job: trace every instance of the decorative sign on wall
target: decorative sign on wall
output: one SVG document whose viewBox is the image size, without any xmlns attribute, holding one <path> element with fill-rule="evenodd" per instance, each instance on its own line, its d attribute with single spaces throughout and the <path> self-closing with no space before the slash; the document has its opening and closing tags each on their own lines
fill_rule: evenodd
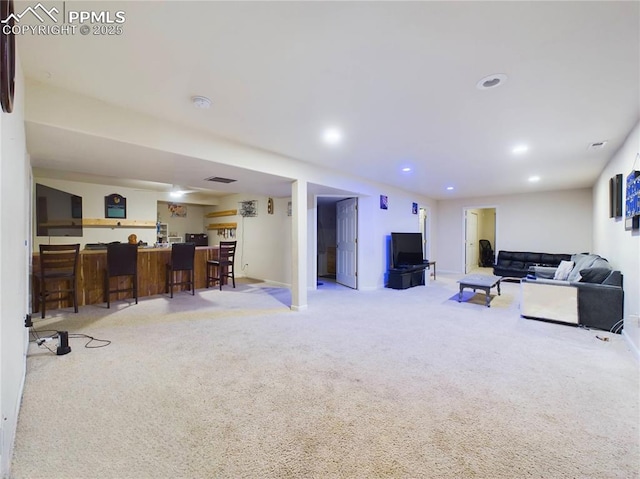
<svg viewBox="0 0 640 479">
<path fill-rule="evenodd" d="M 126 198 L 118 194 L 114 193 L 105 197 L 105 218 L 119 218 L 126 219 L 127 215 L 126 210 Z"/>
<path fill-rule="evenodd" d="M 171 204 L 168 204 L 168 208 L 171 217 L 180 217 L 182 218 L 187 217 L 187 206 L 173 203 L 169 203 Z"/>
<path fill-rule="evenodd" d="M 640 229 L 640 170 L 634 170 L 626 177 L 626 191 L 625 214 L 625 229 L 630 230 Z"/>
<path fill-rule="evenodd" d="M 253 217 L 257 216 L 257 200 L 250 200 L 246 201 L 239 202 L 239 214 L 243 217 Z"/>
<path fill-rule="evenodd" d="M 388 197 L 385 195 L 380 195 L 380 208 L 386 210 L 388 209 Z"/>
<path fill-rule="evenodd" d="M 418 204 L 414 202 L 413 204 L 412 202 L 412 214 L 418 214 Z"/>
</svg>

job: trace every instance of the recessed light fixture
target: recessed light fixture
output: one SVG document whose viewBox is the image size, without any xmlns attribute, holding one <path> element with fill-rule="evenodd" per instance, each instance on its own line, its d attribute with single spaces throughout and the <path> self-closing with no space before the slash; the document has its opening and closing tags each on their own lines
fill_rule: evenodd
<svg viewBox="0 0 640 479">
<path fill-rule="evenodd" d="M 446 190 L 450 191 L 454 190 L 454 187 L 452 186 L 448 186 L 447 185 Z"/>
<path fill-rule="evenodd" d="M 323 141 L 327 144 L 333 146 L 341 143 L 343 136 L 341 131 L 337 128 L 332 127 L 326 129 L 323 134 Z"/>
<path fill-rule="evenodd" d="M 507 75 L 499 73 L 498 74 L 494 74 L 487 76 L 483 78 L 477 82 L 476 86 L 479 90 L 483 90 L 492 89 L 502 85 L 507 81 Z"/>
<path fill-rule="evenodd" d="M 194 106 L 199 109 L 209 109 L 212 103 L 210 99 L 206 97 L 202 96 L 193 96 L 191 100 Z"/>
<path fill-rule="evenodd" d="M 522 154 L 528 151 L 529 147 L 527 145 L 521 144 L 523 145 L 518 145 L 513 148 L 512 151 L 513 154 Z"/>
<path fill-rule="evenodd" d="M 410 172 L 411 170 L 411 168 L 409 167 L 406 167 L 402 168 L 402 171 L 405 172 Z"/>
<path fill-rule="evenodd" d="M 540 176 L 535 175 L 528 178 L 528 181 L 534 183 L 532 182 L 537 182 L 541 180 Z"/>
</svg>

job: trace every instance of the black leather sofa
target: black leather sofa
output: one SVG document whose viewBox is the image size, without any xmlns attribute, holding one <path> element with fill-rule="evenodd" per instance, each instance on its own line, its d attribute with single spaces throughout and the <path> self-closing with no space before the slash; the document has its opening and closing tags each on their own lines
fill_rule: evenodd
<svg viewBox="0 0 640 479">
<path fill-rule="evenodd" d="M 497 276 L 521 278 L 526 277 L 529 271 L 532 266 L 541 266 L 558 267 L 561 261 L 571 261 L 571 254 L 556 254 L 514 251 L 504 251 L 500 250 L 498 254 L 493 270 L 493 274 Z"/>
</svg>

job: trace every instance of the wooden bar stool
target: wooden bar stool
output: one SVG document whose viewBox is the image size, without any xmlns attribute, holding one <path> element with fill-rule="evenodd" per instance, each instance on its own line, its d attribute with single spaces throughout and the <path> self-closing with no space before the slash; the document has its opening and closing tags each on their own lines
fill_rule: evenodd
<svg viewBox="0 0 640 479">
<path fill-rule="evenodd" d="M 41 309 L 41 318 L 45 317 L 47 302 L 61 301 L 65 295 L 73 301 L 74 313 L 78 313 L 77 288 L 77 268 L 80 244 L 67 244 L 65 245 L 40 245 L 40 270 L 36 276 L 39 284 L 39 301 Z"/>
<path fill-rule="evenodd" d="M 107 308 L 110 308 L 110 297 L 111 293 L 127 292 L 131 291 L 135 299 L 135 303 L 138 304 L 138 287 L 137 264 L 138 248 L 137 244 L 116 243 L 107 245 L 107 266 L 104 271 L 104 285 L 105 297 L 107 304 Z M 110 289 L 110 278 L 115 277 L 121 277 L 124 276 L 131 276 L 131 283 L 130 287 Z"/>
<path fill-rule="evenodd" d="M 233 287 L 235 288 L 234 263 L 235 253 L 237 241 L 221 241 L 219 247 L 219 255 L 218 260 L 207 260 L 207 272 L 206 287 L 208 288 L 210 284 L 218 282 L 220 290 L 222 289 L 223 281 L 224 278 L 232 278 Z M 217 274 L 213 274 L 215 270 Z"/>
<path fill-rule="evenodd" d="M 166 266 L 166 277 L 165 288 L 166 292 L 170 292 L 170 297 L 173 298 L 173 288 L 177 285 L 187 285 L 191 289 L 192 295 L 195 295 L 194 278 L 194 269 L 195 243 L 173 243 L 171 249 L 171 260 Z M 189 272 L 188 280 L 177 281 L 174 272 Z"/>
</svg>

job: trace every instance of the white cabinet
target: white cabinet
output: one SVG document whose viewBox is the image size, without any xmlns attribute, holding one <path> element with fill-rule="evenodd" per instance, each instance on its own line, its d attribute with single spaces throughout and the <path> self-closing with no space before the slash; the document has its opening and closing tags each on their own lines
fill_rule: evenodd
<svg viewBox="0 0 640 479">
<path fill-rule="evenodd" d="M 168 243 L 168 224 L 166 223 L 159 223 L 157 231 L 157 242 L 160 243 Z"/>
</svg>

